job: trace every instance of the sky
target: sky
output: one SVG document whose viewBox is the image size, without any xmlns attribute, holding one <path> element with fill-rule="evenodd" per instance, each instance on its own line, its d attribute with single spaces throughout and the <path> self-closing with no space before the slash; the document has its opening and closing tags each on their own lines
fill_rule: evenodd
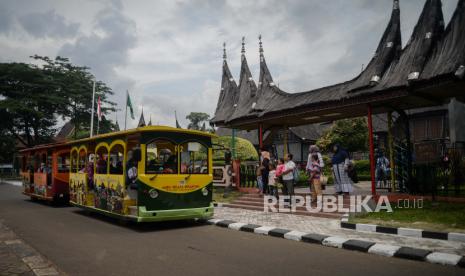
<svg viewBox="0 0 465 276">
<path fill-rule="evenodd" d="M 143 107 L 146 122 L 151 118 L 153 124 L 175 126 L 174 111 L 183 127 L 187 126 L 186 115 L 192 112 L 204 112 L 213 117 L 220 91 L 223 48 L 222 43 L 226 42 L 227 57 L 234 79 L 239 80 L 241 37 L 245 36 L 246 57 L 257 83 L 259 74 L 258 34 L 262 35 L 265 58 L 276 84 L 283 90 L 290 93 L 310 90 L 348 80 L 356 76 L 371 58 L 389 20 L 392 7 L 392 0 L 256 0 L 223 0 L 187 1 L 181 0 L 133 1 L 103 0 L 99 1 L 21 0 L 0 0 L 0 62 L 33 62 L 29 57 L 34 54 L 52 57 L 59 55 L 70 58 L 72 63 L 89 67 L 96 78 L 105 82 L 116 94 L 110 99 L 118 104 L 119 112 L 107 116 L 113 120 L 117 118 L 121 128 L 124 124 L 125 93 L 128 89 L 134 105 L 136 120 L 127 119 L 128 128 L 136 126 Z M 404 46 L 407 42 L 426 0 L 400 0 L 402 39 Z M 457 0 L 442 0 L 446 25 L 457 4 Z"/>
</svg>

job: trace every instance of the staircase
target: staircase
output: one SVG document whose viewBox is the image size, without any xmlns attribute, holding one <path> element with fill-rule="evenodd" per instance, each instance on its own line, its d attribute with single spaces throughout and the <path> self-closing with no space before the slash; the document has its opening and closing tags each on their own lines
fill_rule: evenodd
<svg viewBox="0 0 465 276">
<path fill-rule="evenodd" d="M 239 197 L 233 201 L 229 203 L 225 203 L 221 206 L 232 208 L 239 208 L 249 210 L 264 211 L 264 198 L 256 193 L 248 193 Z M 318 212 L 309 212 L 304 205 L 303 207 L 297 207 L 295 212 L 281 212 L 281 213 L 297 215 L 301 215 L 319 217 L 338 219 L 341 218 L 344 212 L 324 212 L 322 209 Z M 342 206 L 346 208 L 350 208 L 350 199 L 344 196 Z M 310 195 L 306 193 L 296 193 L 296 195 L 305 197 Z M 316 208 L 316 204 L 311 204 L 312 208 Z M 278 209 L 278 204 L 273 205 Z M 325 195 L 322 196 L 325 197 Z"/>
</svg>

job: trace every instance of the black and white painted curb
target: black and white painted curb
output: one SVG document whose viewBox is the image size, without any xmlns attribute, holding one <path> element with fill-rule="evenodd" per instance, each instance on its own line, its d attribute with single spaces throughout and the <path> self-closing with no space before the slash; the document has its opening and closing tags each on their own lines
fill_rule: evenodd
<svg viewBox="0 0 465 276">
<path fill-rule="evenodd" d="M 340 224 L 341 228 L 349 229 L 362 232 L 372 232 L 396 235 L 410 237 L 435 239 L 451 241 L 456 241 L 465 243 L 465 234 L 462 233 L 446 232 L 429 231 L 420 229 L 406 228 L 399 228 L 382 226 L 371 224 L 349 223 L 348 220 L 348 216 L 344 215 L 342 219 Z"/>
<path fill-rule="evenodd" d="M 413 260 L 422 261 L 438 264 L 454 266 L 465 268 L 465 257 L 460 255 L 437 252 L 433 252 L 428 250 L 409 247 L 404 247 L 371 242 L 362 240 L 350 239 L 334 236 L 329 236 L 313 233 L 309 233 L 279 228 L 271 226 L 263 226 L 232 221 L 233 220 L 211 219 L 205 222 L 218 226 L 235 230 L 276 237 L 302 242 L 318 244 L 325 246 L 370 253 L 390 257 L 395 257 Z"/>
</svg>

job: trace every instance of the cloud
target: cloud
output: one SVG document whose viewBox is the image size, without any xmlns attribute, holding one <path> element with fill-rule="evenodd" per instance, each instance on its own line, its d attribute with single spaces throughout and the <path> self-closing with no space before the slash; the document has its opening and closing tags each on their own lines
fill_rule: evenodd
<svg viewBox="0 0 465 276">
<path fill-rule="evenodd" d="M 124 107 L 125 96 L 125 91 L 133 86 L 135 82 L 134 80 L 118 73 L 118 69 L 127 65 L 129 52 L 134 47 L 137 45 L 137 35 L 135 22 L 123 13 L 123 7 L 121 3 L 117 1 L 109 2 L 96 14 L 93 25 L 93 30 L 91 33 L 78 36 L 75 41 L 64 44 L 58 52 L 59 55 L 69 57 L 72 62 L 78 64 L 88 66 L 97 78 L 109 84 L 116 94 L 113 98 L 120 108 Z M 110 118 L 114 117 L 110 115 Z"/>
<path fill-rule="evenodd" d="M 45 12 L 35 12 L 23 15 L 18 18 L 18 20 L 22 27 L 32 36 L 36 38 L 57 37 L 61 37 L 65 38 L 74 37 L 77 33 L 79 29 L 79 23 L 68 23 L 64 16 L 57 14 L 55 10 L 49 10 Z"/>
<path fill-rule="evenodd" d="M 283 89 L 289 92 L 306 91 L 354 78 L 360 71 L 362 64 L 367 64 L 371 58 L 390 16 L 393 1 L 347 0 L 318 1 L 302 0 L 279 1 L 273 0 L 189 1 L 185 0 L 133 1 L 81 1 L 77 2 L 44 0 L 36 1 L 0 1 L 0 60 L 16 60 L 36 53 L 51 56 L 58 54 L 70 58 L 72 62 L 90 67 L 97 78 L 107 83 L 115 92 L 113 99 L 124 110 L 126 88 L 130 92 L 137 114 L 136 120 L 127 122 L 130 127 L 136 126 L 142 105 L 147 121 L 151 113 L 153 123 L 174 125 L 174 110 L 178 111 L 178 118 L 185 127 L 186 123 L 185 116 L 192 111 L 202 111 L 213 115 L 220 88 L 222 61 L 222 42 L 227 41 L 228 62 L 234 77 L 239 78 L 241 37 L 246 35 L 246 54 L 255 80 L 259 76 L 258 35 L 262 33 L 266 60 L 276 83 Z M 408 39 L 424 4 L 424 0 L 401 1 L 401 23 L 404 45 Z M 442 0 L 446 22 L 455 8 L 458 0 Z M 77 31 L 62 31 L 74 24 L 80 25 Z M 124 124 L 124 111 L 117 113 L 120 125 Z M 37 15 L 26 20 L 31 27 L 25 27 L 24 17 Z M 64 26 L 55 27 L 51 22 L 64 22 Z M 50 18 L 43 16 L 52 12 Z"/>
</svg>

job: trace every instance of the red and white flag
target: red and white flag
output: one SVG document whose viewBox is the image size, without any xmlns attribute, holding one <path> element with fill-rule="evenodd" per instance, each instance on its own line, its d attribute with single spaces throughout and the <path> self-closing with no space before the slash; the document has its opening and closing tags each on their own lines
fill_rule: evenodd
<svg viewBox="0 0 465 276">
<path fill-rule="evenodd" d="M 101 109 L 101 101 L 99 96 L 98 101 L 98 107 L 97 112 L 98 120 L 101 121 L 102 114 Z"/>
</svg>

